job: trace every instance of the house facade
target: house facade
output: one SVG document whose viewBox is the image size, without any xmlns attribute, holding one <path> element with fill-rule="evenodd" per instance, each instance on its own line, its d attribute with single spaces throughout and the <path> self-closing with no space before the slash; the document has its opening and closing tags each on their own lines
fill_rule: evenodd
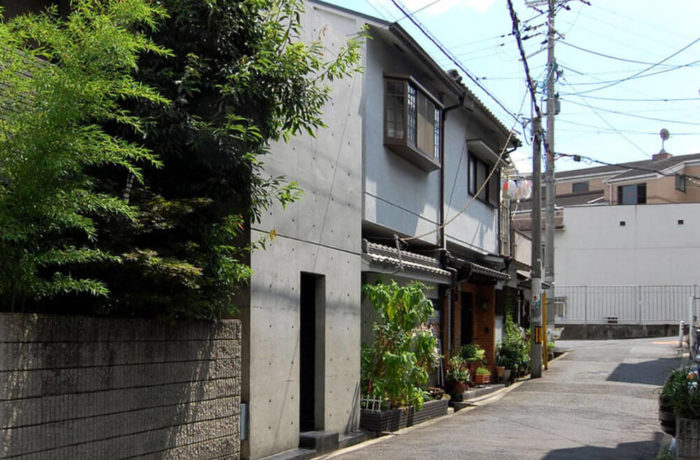
<svg viewBox="0 0 700 460">
<path fill-rule="evenodd" d="M 244 339 L 243 346 L 242 400 L 247 404 L 249 429 L 242 446 L 243 458 L 259 458 L 295 448 L 305 432 L 314 431 L 347 435 L 359 429 L 360 343 L 370 341 L 374 311 L 361 297 L 361 285 L 379 280 L 406 283 L 416 280 L 425 284 L 436 311 L 431 323 L 447 356 L 466 343 L 479 343 L 487 350 L 488 364 L 492 366 L 503 313 L 503 289 L 510 276 L 504 271 L 511 254 L 501 255 L 500 174 L 518 140 L 455 76 L 442 70 L 406 31 L 399 26 L 321 2 L 309 0 L 302 20 L 305 40 L 321 36 L 331 50 L 364 28 L 370 37 L 362 47 L 364 72 L 333 83 L 331 99 L 325 108 L 325 127 L 314 138 L 303 136 L 273 146 L 265 164 L 267 173 L 298 181 L 305 196 L 283 210 L 274 207 L 251 231 L 251 241 L 275 231 L 276 235 L 265 250 L 251 254 L 253 274 L 248 295 L 241 312 Z"/>
</svg>

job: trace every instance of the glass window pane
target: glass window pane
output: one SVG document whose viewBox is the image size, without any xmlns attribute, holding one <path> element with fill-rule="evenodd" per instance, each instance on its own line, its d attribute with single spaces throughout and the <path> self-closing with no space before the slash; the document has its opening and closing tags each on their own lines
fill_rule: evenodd
<svg viewBox="0 0 700 460">
<path fill-rule="evenodd" d="M 468 190 L 470 195 L 475 195 L 477 189 L 476 184 L 476 159 L 470 155 L 469 157 L 468 180 Z"/>
<path fill-rule="evenodd" d="M 476 173 L 477 191 L 484 183 L 488 174 L 487 165 L 481 161 L 477 161 L 477 171 Z M 478 198 L 486 202 L 487 196 L 487 187 L 485 186 L 478 195 Z"/>
<path fill-rule="evenodd" d="M 417 137 L 417 94 L 416 90 L 412 85 L 408 85 L 408 110 L 407 118 L 408 124 L 407 133 L 407 137 L 409 144 L 415 146 Z"/>
<path fill-rule="evenodd" d="M 405 84 L 401 82 L 387 80 L 385 88 L 386 89 L 385 102 L 385 135 L 391 138 L 404 139 L 404 94 Z"/>
<path fill-rule="evenodd" d="M 417 104 L 418 102 L 417 137 L 417 147 L 426 154 L 433 156 L 435 151 L 435 147 L 434 143 L 435 137 L 435 106 L 427 97 L 420 93 L 418 93 Z"/>
</svg>

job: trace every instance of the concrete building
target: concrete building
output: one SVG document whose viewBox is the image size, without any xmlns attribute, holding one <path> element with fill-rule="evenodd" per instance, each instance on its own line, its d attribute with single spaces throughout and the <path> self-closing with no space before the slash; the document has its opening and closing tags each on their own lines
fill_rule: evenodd
<svg viewBox="0 0 700 460">
<path fill-rule="evenodd" d="M 244 328 L 242 400 L 249 405 L 249 438 L 242 443 L 243 458 L 258 458 L 298 447 L 301 432 L 312 430 L 349 434 L 358 428 L 359 414 L 360 343 L 370 335 L 373 312 L 360 298 L 361 283 L 394 279 L 401 284 L 416 279 L 426 284 L 438 312 L 433 319 L 435 332 L 441 337 L 445 354 L 469 341 L 482 344 L 493 366 L 498 326 L 495 313 L 504 311 L 495 294 L 510 277 L 502 271 L 506 258 L 501 256 L 500 209 L 500 169 L 508 163 L 508 152 L 519 142 L 457 78 L 441 69 L 400 26 L 317 1 L 309 1 L 302 21 L 306 38 L 322 36 L 325 44 L 332 48 L 365 27 L 372 38 L 363 45 L 364 73 L 333 83 L 331 103 L 325 108 L 327 126 L 314 138 L 304 136 L 273 146 L 265 167 L 271 176 L 281 175 L 299 182 L 305 196 L 285 210 L 273 209 L 251 230 L 253 240 L 275 229 L 277 236 L 264 251 L 253 252 L 249 306 L 241 310 Z"/>
<path fill-rule="evenodd" d="M 697 258 L 700 254 L 700 222 L 696 218 L 700 204 L 700 154 L 673 156 L 663 151 L 648 160 L 556 173 L 555 254 L 556 323 L 569 325 L 569 330 L 573 330 L 572 325 L 609 323 L 672 325 L 688 318 L 689 297 L 700 295 Z M 514 226 L 526 232 L 530 229 L 529 203 L 525 202 L 514 219 Z"/>
</svg>

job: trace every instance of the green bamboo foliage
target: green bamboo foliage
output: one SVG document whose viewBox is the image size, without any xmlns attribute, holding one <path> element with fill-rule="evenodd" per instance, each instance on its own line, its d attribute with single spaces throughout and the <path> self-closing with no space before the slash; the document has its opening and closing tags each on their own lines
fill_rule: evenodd
<svg viewBox="0 0 700 460">
<path fill-rule="evenodd" d="M 423 406 L 429 377 L 429 370 L 437 365 L 439 358 L 436 339 L 427 325 L 428 320 L 433 313 L 432 303 L 425 297 L 425 286 L 418 282 L 414 282 L 402 287 L 392 280 L 391 284 L 378 283 L 363 285 L 363 292 L 377 311 L 380 319 L 374 324 L 374 343 L 370 346 L 362 346 L 362 377 L 363 393 L 383 399 L 393 407 L 415 406 L 418 410 Z"/>
<path fill-rule="evenodd" d="M 144 35 L 133 32 L 136 25 L 152 27 L 164 12 L 143 0 L 73 1 L 73 12 L 64 20 L 59 19 L 55 8 L 40 15 L 25 15 L 0 24 L 0 200 L 0 308 L 12 310 L 22 309 L 26 301 L 71 292 L 107 297 L 109 289 L 100 280 L 73 275 L 72 268 L 80 265 L 119 260 L 119 256 L 96 246 L 98 234 L 92 217 L 98 214 L 114 215 L 129 220 L 135 217 L 134 211 L 120 195 L 98 192 L 88 169 L 109 166 L 127 171 L 138 181 L 143 177 L 138 163 L 159 166 L 158 159 L 144 147 L 106 133 L 101 125 L 108 123 L 123 125 L 135 131 L 141 130 L 141 121 L 119 105 L 122 100 L 145 100 L 157 105 L 168 102 L 150 88 L 135 80 L 132 75 L 141 53 L 168 54 Z"/>
</svg>

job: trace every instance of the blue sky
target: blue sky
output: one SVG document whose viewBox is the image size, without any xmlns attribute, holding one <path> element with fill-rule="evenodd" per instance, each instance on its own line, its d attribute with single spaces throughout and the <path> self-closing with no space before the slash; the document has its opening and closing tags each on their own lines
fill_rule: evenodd
<svg viewBox="0 0 700 460">
<path fill-rule="evenodd" d="M 559 70 L 563 71 L 556 86 L 561 98 L 561 111 L 555 122 L 555 152 L 577 154 L 612 163 L 649 159 L 661 149 L 660 129 L 665 128 L 672 134 L 664 149 L 675 156 L 700 152 L 700 0 L 590 0 L 588 5 L 578 0 L 567 1 L 569 10 L 560 9 L 555 20 L 555 28 L 560 35 L 555 48 Z M 522 104 L 526 94 L 524 71 L 519 58 L 506 0 L 395 0 L 407 10 L 416 13 L 415 17 L 509 112 L 465 76 L 464 83 L 508 126 L 515 126 L 524 145 L 511 155 L 521 173 L 532 170 L 532 152 L 528 126 L 524 131 L 522 122 L 530 117 L 529 98 Z M 446 70 L 455 67 L 444 54 L 427 40 L 390 0 L 326 0 L 332 3 L 390 21 L 398 20 Z M 513 0 L 519 19 L 534 28 L 526 34 L 538 34 L 524 42 L 533 79 L 545 84 L 546 49 L 542 43 L 546 38 L 546 16 L 527 6 L 523 0 Z M 596 165 L 561 157 L 555 162 L 559 171 Z"/>
</svg>

